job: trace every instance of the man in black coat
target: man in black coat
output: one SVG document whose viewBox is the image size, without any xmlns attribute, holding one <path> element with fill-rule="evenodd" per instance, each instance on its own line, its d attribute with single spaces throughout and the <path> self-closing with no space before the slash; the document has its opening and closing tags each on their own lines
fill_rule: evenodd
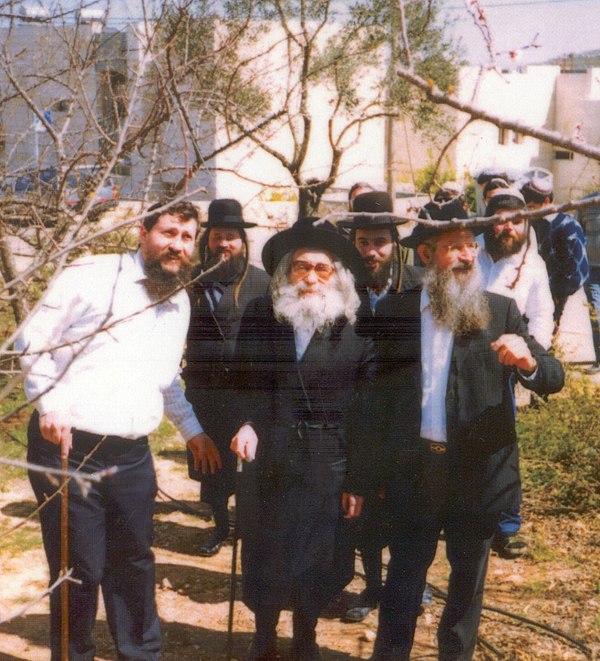
<svg viewBox="0 0 600 661">
<path fill-rule="evenodd" d="M 422 288 L 391 294 L 378 305 L 374 319 L 365 319 L 378 347 L 377 411 L 384 414 L 372 428 L 382 430 L 372 457 L 363 456 L 363 471 L 376 475 L 392 517 L 389 570 L 380 609 L 373 661 L 408 661 L 427 572 L 434 558 L 441 529 L 445 534 L 447 556 L 451 570 L 446 605 L 438 628 L 439 658 L 445 661 L 471 659 L 476 643 L 489 550 L 499 513 L 512 502 L 521 487 L 514 457 L 517 451 L 513 397 L 514 378 L 541 395 L 562 389 L 564 375 L 561 365 L 531 337 L 513 300 L 482 291 L 477 269 L 476 244 L 473 231 L 463 226 L 427 227 L 421 223 L 403 243 L 416 249 L 427 269 Z M 448 216 L 438 220 L 465 219 L 465 215 L 450 206 Z"/>
<path fill-rule="evenodd" d="M 255 661 L 276 659 L 276 627 L 281 609 L 292 606 L 293 614 L 292 658 L 296 661 L 311 661 L 321 658 L 314 638 L 318 614 L 341 586 L 336 568 L 344 552 L 353 552 L 353 544 L 345 540 L 344 519 L 359 515 L 363 485 L 354 479 L 354 470 L 348 470 L 347 460 L 368 437 L 364 424 L 362 395 L 374 369 L 372 340 L 356 336 L 353 325 L 360 302 L 352 273 L 361 272 L 361 259 L 352 245 L 332 229 L 325 229 L 300 221 L 290 229 L 273 236 L 263 248 L 263 262 L 268 273 L 272 273 L 271 295 L 252 302 L 242 320 L 236 352 L 242 426 L 232 441 L 232 450 L 246 462 L 242 476 L 246 487 L 240 501 L 242 520 L 242 565 L 244 602 L 255 612 L 256 633 L 247 658 Z"/>
<path fill-rule="evenodd" d="M 265 271 L 249 264 L 248 244 L 245 230 L 256 225 L 244 220 L 240 203 L 232 199 L 218 199 L 211 202 L 208 211 L 208 222 L 203 224 L 205 231 L 200 241 L 200 264 L 192 275 L 195 279 L 190 295 L 192 304 L 190 324 L 187 338 L 186 367 L 183 374 L 187 397 L 216 447 L 206 447 L 194 456 L 190 450 L 188 458 L 195 463 L 190 473 L 202 481 L 201 499 L 212 507 L 216 528 L 199 549 L 202 556 L 216 555 L 229 533 L 228 500 L 235 490 L 235 457 L 228 448 L 236 426 L 231 415 L 231 401 L 235 387 L 230 378 L 230 366 L 242 315 L 248 302 L 266 293 L 270 279 Z"/>
<path fill-rule="evenodd" d="M 404 263 L 397 226 L 399 222 L 393 219 L 393 201 L 387 192 L 370 190 L 357 195 L 353 198 L 352 211 L 358 214 L 337 224 L 342 227 L 350 230 L 350 238 L 361 255 L 365 268 L 369 311 L 363 304 L 363 313 L 374 314 L 376 305 L 392 291 L 403 291 L 419 284 L 423 269 Z M 365 575 L 365 588 L 344 615 L 344 620 L 348 622 L 360 622 L 379 604 L 382 588 L 382 550 L 388 543 L 387 521 L 380 494 L 371 489 L 366 495 L 360 518 L 357 547 L 360 553 Z"/>
</svg>

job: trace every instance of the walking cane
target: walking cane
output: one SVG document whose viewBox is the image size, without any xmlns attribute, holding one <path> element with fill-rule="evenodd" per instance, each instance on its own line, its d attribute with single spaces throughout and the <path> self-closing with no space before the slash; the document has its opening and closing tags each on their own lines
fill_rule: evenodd
<svg viewBox="0 0 600 661">
<path fill-rule="evenodd" d="M 233 636 L 233 621 L 237 582 L 237 556 L 239 533 L 239 477 L 242 471 L 242 460 L 238 456 L 236 468 L 235 493 L 236 497 L 232 555 L 231 569 L 228 620 L 226 655 L 226 661 L 231 661 L 232 656 Z"/>
<path fill-rule="evenodd" d="M 67 573 L 69 561 L 68 554 L 68 479 L 67 475 L 68 465 L 68 447 L 64 448 L 64 442 L 61 446 L 61 466 L 62 470 L 61 483 L 61 514 L 60 537 L 60 575 L 64 579 L 60 586 L 61 604 L 61 661 L 68 661 L 69 657 L 69 606 L 68 601 L 69 585 L 65 577 Z"/>
</svg>

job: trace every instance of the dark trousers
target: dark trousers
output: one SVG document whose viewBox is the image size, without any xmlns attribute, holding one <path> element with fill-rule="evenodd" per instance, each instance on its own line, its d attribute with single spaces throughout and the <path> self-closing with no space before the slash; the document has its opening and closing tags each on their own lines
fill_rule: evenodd
<svg viewBox="0 0 600 661">
<path fill-rule="evenodd" d="M 81 432 L 73 431 L 73 448 L 69 456 L 69 468 L 91 473 L 115 465 L 117 472 L 98 483 L 91 483 L 86 494 L 74 479 L 69 484 L 69 567 L 73 567 L 73 575 L 81 584 L 69 582 L 69 660 L 74 661 L 92 661 L 95 653 L 93 630 L 97 609 L 98 589 L 101 585 L 110 630 L 117 647 L 118 659 L 122 661 L 156 661 L 159 657 L 161 642 L 160 628 L 155 601 L 155 577 L 154 556 L 152 551 L 154 503 L 157 485 L 151 454 L 145 438 L 134 441 L 108 436 L 90 458 L 84 459 L 103 437 Z M 40 512 L 43 540 L 50 571 L 50 583 L 57 581 L 60 569 L 60 496 L 47 503 Z M 34 413 L 29 426 L 28 462 L 58 469 L 61 465 L 60 448 L 40 437 L 38 416 Z M 52 661 L 59 661 L 61 654 L 61 596 L 58 588 L 50 596 L 51 624 L 50 628 Z M 43 474 L 30 472 L 29 477 L 38 503 L 43 503 L 58 487 Z"/>
<path fill-rule="evenodd" d="M 395 661 L 408 661 L 414 638 L 415 629 L 428 569 L 434 560 L 440 531 L 445 531 L 447 557 L 450 565 L 448 597 L 438 629 L 439 659 L 446 661 L 467 661 L 472 658 L 476 644 L 489 551 L 497 519 L 496 515 L 474 521 L 473 517 L 455 517 L 436 514 L 421 515 L 409 520 L 405 515 L 396 517 L 392 524 L 388 573 L 379 612 L 379 624 L 373 659 L 389 658 Z"/>
</svg>

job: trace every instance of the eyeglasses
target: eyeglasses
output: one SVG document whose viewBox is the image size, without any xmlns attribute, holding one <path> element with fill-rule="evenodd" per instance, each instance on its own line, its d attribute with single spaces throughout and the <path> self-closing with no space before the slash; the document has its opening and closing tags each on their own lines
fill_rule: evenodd
<svg viewBox="0 0 600 661">
<path fill-rule="evenodd" d="M 324 263 L 311 264 L 311 263 L 301 260 L 294 260 L 292 263 L 292 272 L 304 279 L 313 269 L 317 276 L 321 280 L 329 280 L 335 271 L 334 267 Z"/>
</svg>

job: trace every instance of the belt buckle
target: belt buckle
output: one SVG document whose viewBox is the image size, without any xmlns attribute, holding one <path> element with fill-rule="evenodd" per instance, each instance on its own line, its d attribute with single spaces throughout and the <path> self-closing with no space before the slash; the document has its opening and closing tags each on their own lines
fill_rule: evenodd
<svg viewBox="0 0 600 661">
<path fill-rule="evenodd" d="M 435 454 L 445 454 L 447 450 L 446 444 L 445 443 L 437 442 L 430 442 L 429 447 L 430 452 L 434 453 Z"/>
</svg>

